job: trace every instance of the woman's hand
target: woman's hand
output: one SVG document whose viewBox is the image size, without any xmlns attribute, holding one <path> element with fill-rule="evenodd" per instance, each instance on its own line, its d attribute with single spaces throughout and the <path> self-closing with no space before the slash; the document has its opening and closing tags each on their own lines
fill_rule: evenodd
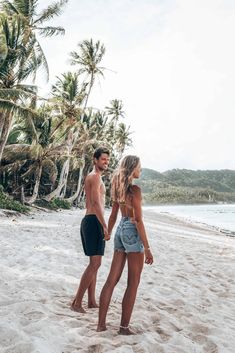
<svg viewBox="0 0 235 353">
<path fill-rule="evenodd" d="M 150 264 L 150 266 L 153 262 L 153 256 L 151 252 L 150 248 L 146 248 L 144 252 L 145 252 L 145 262 L 146 264 Z"/>
</svg>

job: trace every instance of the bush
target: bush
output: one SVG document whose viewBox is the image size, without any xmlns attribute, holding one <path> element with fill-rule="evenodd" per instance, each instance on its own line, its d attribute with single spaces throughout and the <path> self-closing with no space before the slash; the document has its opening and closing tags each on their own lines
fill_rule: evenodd
<svg viewBox="0 0 235 353">
<path fill-rule="evenodd" d="M 8 194 L 4 193 L 4 189 L 2 185 L 0 185 L 0 209 L 7 209 L 17 211 L 21 213 L 25 213 L 29 212 L 29 208 L 25 206 L 19 202 L 11 198 Z"/>
<path fill-rule="evenodd" d="M 53 206 L 57 207 L 58 210 L 60 208 L 65 209 L 69 209 L 71 208 L 71 204 L 67 201 L 62 199 L 55 198 L 57 199 L 52 200 L 51 203 Z"/>
<path fill-rule="evenodd" d="M 36 203 L 38 206 L 46 208 L 53 210 L 64 209 L 69 209 L 71 208 L 71 204 L 67 201 L 62 199 L 56 198 L 49 202 L 45 200 L 38 200 Z"/>
</svg>

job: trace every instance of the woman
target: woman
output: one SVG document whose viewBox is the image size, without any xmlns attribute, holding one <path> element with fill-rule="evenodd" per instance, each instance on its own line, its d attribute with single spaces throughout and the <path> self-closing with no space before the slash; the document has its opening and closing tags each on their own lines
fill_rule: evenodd
<svg viewBox="0 0 235 353">
<path fill-rule="evenodd" d="M 153 257 L 149 245 L 142 218 L 141 199 L 141 191 L 139 187 L 131 184 L 134 178 L 139 178 L 141 170 L 140 159 L 136 156 L 128 155 L 122 159 L 119 167 L 112 180 L 112 198 L 113 202 L 112 209 L 108 224 L 108 233 L 111 234 L 113 228 L 117 218 L 118 210 L 120 209 L 122 218 L 117 228 L 114 241 L 114 254 L 109 275 L 101 292 L 99 310 L 99 319 L 97 331 L 106 331 L 106 317 L 112 294 L 115 286 L 118 282 L 120 278 L 127 259 L 128 267 L 128 277 L 127 286 L 122 303 L 122 312 L 120 328 L 118 334 L 128 335 L 135 334 L 129 329 L 129 324 L 134 304 L 145 257 L 145 263 L 149 264 L 153 264 Z"/>
</svg>

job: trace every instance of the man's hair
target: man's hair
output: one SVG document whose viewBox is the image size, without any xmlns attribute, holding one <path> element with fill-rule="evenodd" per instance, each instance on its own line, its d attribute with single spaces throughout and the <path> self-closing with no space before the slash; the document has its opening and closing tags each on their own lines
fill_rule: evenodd
<svg viewBox="0 0 235 353">
<path fill-rule="evenodd" d="M 99 159 L 102 154 L 104 153 L 108 155 L 110 155 L 110 153 L 108 149 L 104 147 L 100 147 L 98 148 L 94 151 L 93 158 Z"/>
</svg>

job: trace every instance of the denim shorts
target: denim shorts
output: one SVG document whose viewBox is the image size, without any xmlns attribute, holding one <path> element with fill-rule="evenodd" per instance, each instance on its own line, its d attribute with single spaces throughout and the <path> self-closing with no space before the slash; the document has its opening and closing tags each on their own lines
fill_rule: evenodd
<svg viewBox="0 0 235 353">
<path fill-rule="evenodd" d="M 139 235 L 137 231 L 136 224 L 132 223 L 129 217 L 122 217 L 115 234 L 114 243 L 114 250 L 123 251 L 127 253 L 134 252 L 144 252 L 144 247 Z"/>
</svg>

